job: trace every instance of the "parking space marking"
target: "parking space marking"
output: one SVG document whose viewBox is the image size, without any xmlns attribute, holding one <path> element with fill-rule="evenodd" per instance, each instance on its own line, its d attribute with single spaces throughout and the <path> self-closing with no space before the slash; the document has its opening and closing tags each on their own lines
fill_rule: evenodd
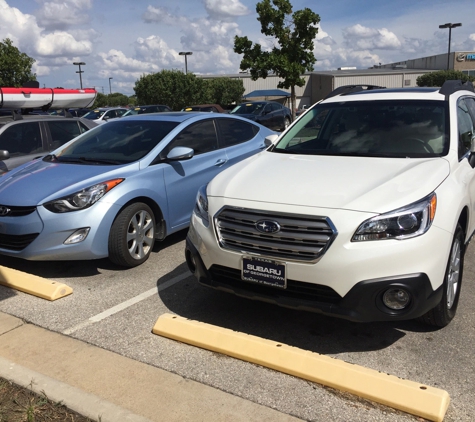
<svg viewBox="0 0 475 422">
<path fill-rule="evenodd" d="M 151 296 L 164 290 L 170 287 L 188 277 L 192 274 L 187 272 L 175 277 L 161 284 L 157 287 L 153 288 L 115 306 L 96 315 L 77 325 L 63 331 L 62 334 L 69 335 L 94 323 L 101 321 L 106 318 L 128 308 L 129 307 L 146 299 Z"/>
</svg>

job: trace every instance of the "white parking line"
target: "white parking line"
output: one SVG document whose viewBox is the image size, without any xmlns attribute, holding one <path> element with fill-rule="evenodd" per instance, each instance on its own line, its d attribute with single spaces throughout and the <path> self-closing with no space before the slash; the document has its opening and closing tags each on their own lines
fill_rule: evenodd
<svg viewBox="0 0 475 422">
<path fill-rule="evenodd" d="M 162 291 L 190 276 L 192 273 L 187 272 L 173 278 L 162 284 L 145 292 L 115 306 L 92 317 L 75 326 L 63 331 L 62 334 L 69 335 L 94 323 L 98 322 L 127 308 L 148 298 L 149 297 Z"/>
</svg>

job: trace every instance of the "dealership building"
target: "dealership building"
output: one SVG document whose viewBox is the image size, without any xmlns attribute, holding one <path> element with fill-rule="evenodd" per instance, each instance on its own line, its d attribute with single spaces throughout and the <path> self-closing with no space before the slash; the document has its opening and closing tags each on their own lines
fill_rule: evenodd
<svg viewBox="0 0 475 422">
<path fill-rule="evenodd" d="M 469 52 L 454 52 L 393 63 L 375 66 L 369 69 L 359 69 L 348 67 L 330 71 L 316 71 L 307 73 L 303 75 L 305 83 L 302 87 L 296 87 L 297 107 L 312 104 L 322 99 L 329 93 L 340 86 L 349 85 L 374 85 L 392 88 L 404 88 L 417 86 L 417 78 L 429 72 L 449 69 L 463 72 L 470 76 L 475 76 L 475 51 Z M 242 79 L 245 88 L 244 97 L 250 100 L 276 100 L 290 106 L 290 90 L 278 97 L 274 96 L 266 96 L 261 92 L 259 97 L 252 97 L 248 96 L 254 91 L 275 90 L 281 78 L 271 75 L 264 79 L 252 80 L 250 75 L 246 73 L 233 74 L 227 77 Z"/>
</svg>

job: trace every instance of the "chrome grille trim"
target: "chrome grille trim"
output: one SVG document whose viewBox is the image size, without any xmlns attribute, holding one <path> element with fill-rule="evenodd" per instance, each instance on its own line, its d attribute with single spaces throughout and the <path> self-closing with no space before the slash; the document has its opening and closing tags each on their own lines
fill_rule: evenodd
<svg viewBox="0 0 475 422">
<path fill-rule="evenodd" d="M 337 235 L 337 231 L 329 217 L 281 213 L 230 207 L 224 207 L 215 215 L 214 222 L 219 244 L 223 249 L 237 251 L 254 255 L 260 255 L 289 260 L 315 262 L 326 252 Z M 256 228 L 256 223 L 262 220 L 271 220 L 277 222 L 280 227 L 280 231 L 276 233 L 261 233 Z"/>
</svg>

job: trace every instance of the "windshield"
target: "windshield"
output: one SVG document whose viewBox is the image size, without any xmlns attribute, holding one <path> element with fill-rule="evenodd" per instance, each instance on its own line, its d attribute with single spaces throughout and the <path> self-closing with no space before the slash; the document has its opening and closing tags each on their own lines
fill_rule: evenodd
<svg viewBox="0 0 475 422">
<path fill-rule="evenodd" d="M 449 147 L 447 105 L 442 101 L 393 100 L 391 101 L 371 101 L 331 103 L 318 105 L 303 115 L 282 139 L 273 147 L 273 152 L 319 155 L 351 155 L 422 158 L 446 155 Z"/>
<path fill-rule="evenodd" d="M 83 116 L 84 118 L 93 120 L 96 119 L 100 118 L 105 112 L 107 110 L 94 110 L 87 113 Z"/>
<path fill-rule="evenodd" d="M 56 155 L 55 159 L 61 162 L 108 164 L 126 164 L 140 159 L 146 155 L 170 132 L 179 124 L 175 122 L 165 121 L 142 121 L 117 120 L 97 127 L 87 132 L 76 141 L 64 148 Z"/>
<path fill-rule="evenodd" d="M 244 103 L 246 104 L 241 104 L 235 107 L 230 113 L 231 114 L 256 114 L 256 115 L 260 114 L 262 109 L 263 109 L 266 104 L 264 103 Z"/>
</svg>

